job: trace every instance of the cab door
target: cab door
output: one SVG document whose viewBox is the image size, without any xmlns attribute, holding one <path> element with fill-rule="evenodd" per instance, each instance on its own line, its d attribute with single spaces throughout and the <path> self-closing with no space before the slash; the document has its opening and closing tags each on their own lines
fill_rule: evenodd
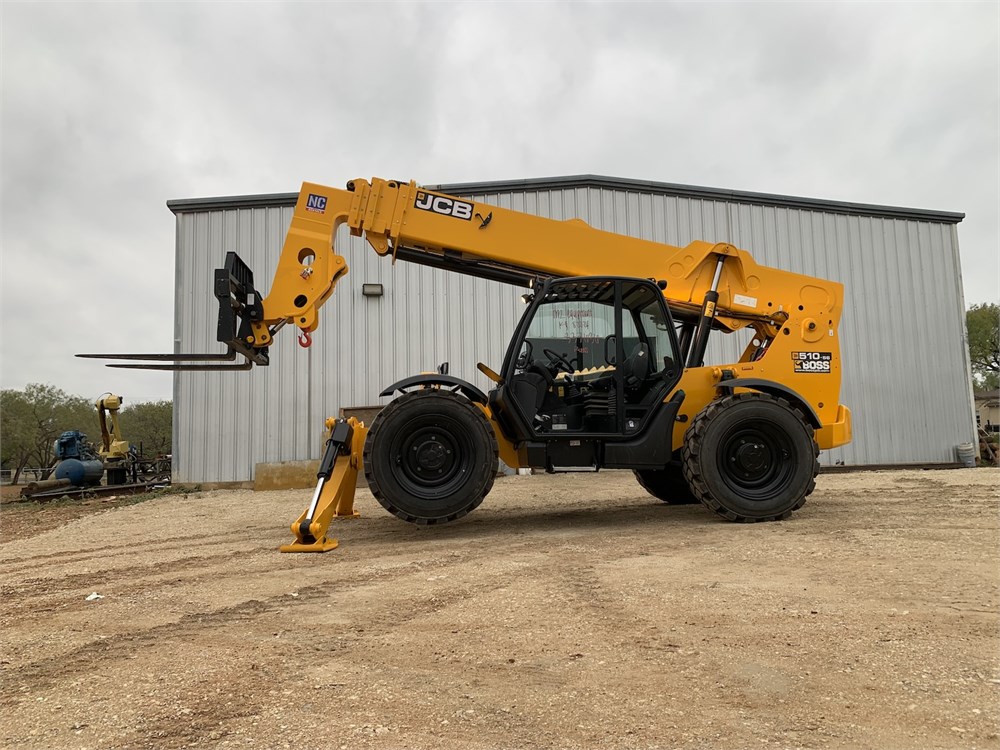
<svg viewBox="0 0 1000 750">
<path fill-rule="evenodd" d="M 540 289 L 522 319 L 508 349 L 503 370 L 504 385 L 497 389 L 497 411 L 508 413 L 506 421 L 517 440 L 549 440 L 593 438 L 601 442 L 639 434 L 656 408 L 679 378 L 674 330 L 660 290 L 645 279 L 580 277 L 549 281 Z"/>
</svg>

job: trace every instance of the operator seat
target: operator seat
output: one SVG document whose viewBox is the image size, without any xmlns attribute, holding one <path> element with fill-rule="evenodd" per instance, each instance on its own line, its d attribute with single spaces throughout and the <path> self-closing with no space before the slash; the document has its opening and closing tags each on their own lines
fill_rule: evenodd
<svg viewBox="0 0 1000 750">
<path fill-rule="evenodd" d="M 554 375 L 545 367 L 536 363 L 530 363 L 523 372 L 515 374 L 511 380 L 511 389 L 513 397 L 529 425 L 534 423 L 535 418 L 544 401 L 548 388 L 554 383 Z"/>
<path fill-rule="evenodd" d="M 647 343 L 638 343 L 624 361 L 622 367 L 622 376 L 626 390 L 635 391 L 642 387 L 650 372 L 650 366 L 649 349 Z"/>
</svg>

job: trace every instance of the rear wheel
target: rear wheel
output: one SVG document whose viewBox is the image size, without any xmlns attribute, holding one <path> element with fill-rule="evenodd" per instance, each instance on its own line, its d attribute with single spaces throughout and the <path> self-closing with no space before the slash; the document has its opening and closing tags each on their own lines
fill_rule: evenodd
<svg viewBox="0 0 1000 750">
<path fill-rule="evenodd" d="M 427 388 L 405 394 L 388 405 L 377 415 L 367 436 L 363 458 L 365 474 L 374 497 L 389 512 L 406 521 L 425 525 L 448 522 L 464 516 L 478 506 L 491 488 L 498 468 L 498 447 L 495 435 L 482 412 L 465 398 L 446 390 Z"/>
<path fill-rule="evenodd" d="M 699 499 L 692 493 L 680 466 L 670 465 L 661 470 L 633 470 L 635 477 L 642 488 L 655 497 L 670 505 L 683 505 L 700 503 Z"/>
<path fill-rule="evenodd" d="M 762 393 L 751 392 L 730 396 L 709 404 L 694 420 L 686 433 L 683 454 L 684 474 L 693 492 L 706 506 L 730 520 L 750 522 L 784 519 L 803 505 L 815 486 L 815 478 L 819 470 L 818 449 L 811 426 L 806 423 L 802 413 L 785 400 Z"/>
</svg>

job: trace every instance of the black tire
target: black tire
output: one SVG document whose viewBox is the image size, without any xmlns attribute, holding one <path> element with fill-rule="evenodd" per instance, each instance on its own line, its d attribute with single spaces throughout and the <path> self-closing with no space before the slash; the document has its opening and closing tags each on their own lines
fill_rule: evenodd
<svg viewBox="0 0 1000 750">
<path fill-rule="evenodd" d="M 695 418 L 685 434 L 683 457 L 684 474 L 693 492 L 706 506 L 729 520 L 745 522 L 783 520 L 803 506 L 815 486 L 815 478 L 819 469 L 818 450 L 812 426 L 807 425 L 803 413 L 783 399 L 762 393 L 750 392 L 730 396 L 711 403 Z"/>
<path fill-rule="evenodd" d="M 432 388 L 426 388 L 405 394 L 388 404 L 375 418 L 367 436 L 363 456 L 364 471 L 371 491 L 378 502 L 391 513 L 408 522 L 424 525 L 445 523 L 462 517 L 477 507 L 492 487 L 498 468 L 498 444 L 492 429 L 482 412 L 468 400 L 450 391 Z"/>
<path fill-rule="evenodd" d="M 640 486 L 653 496 L 670 505 L 683 505 L 696 504 L 701 501 L 693 494 L 680 466 L 672 464 L 661 470 L 632 470 Z"/>
</svg>

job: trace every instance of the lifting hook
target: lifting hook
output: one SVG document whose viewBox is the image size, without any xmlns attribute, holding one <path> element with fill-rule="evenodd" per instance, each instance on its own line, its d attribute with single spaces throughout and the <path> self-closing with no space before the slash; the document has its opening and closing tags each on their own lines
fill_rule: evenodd
<svg viewBox="0 0 1000 750">
<path fill-rule="evenodd" d="M 309 333 L 304 330 L 298 338 L 299 345 L 303 348 L 309 348 L 312 343 L 312 339 Z"/>
</svg>

